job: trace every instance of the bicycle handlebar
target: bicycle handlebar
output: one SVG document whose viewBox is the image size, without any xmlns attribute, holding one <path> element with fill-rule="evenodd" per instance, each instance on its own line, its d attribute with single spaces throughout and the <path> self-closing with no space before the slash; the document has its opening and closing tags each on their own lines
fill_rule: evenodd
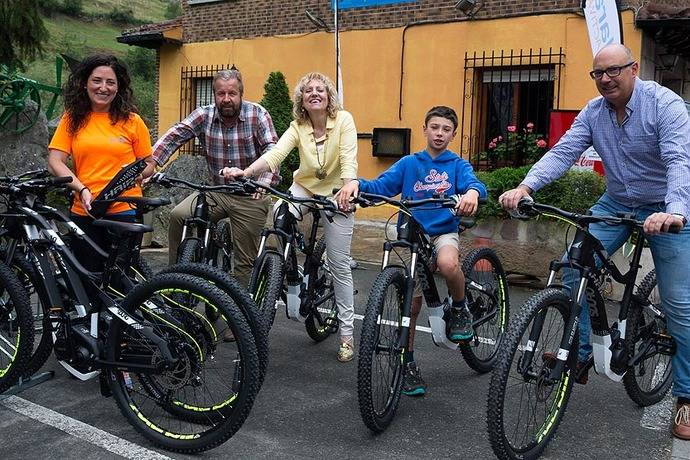
<svg viewBox="0 0 690 460">
<path fill-rule="evenodd" d="M 547 215 L 552 214 L 563 218 L 583 227 L 590 223 L 605 223 L 609 225 L 625 225 L 642 229 L 645 221 L 641 221 L 631 218 L 633 217 L 590 215 L 569 212 L 553 206 L 535 202 L 530 198 L 524 196 L 518 203 L 517 209 L 519 213 L 528 218 L 540 215 Z M 667 232 L 671 233 L 679 233 L 682 229 L 682 225 L 672 225 Z"/>
<path fill-rule="evenodd" d="M 151 178 L 150 183 L 158 184 L 167 188 L 175 186 L 191 189 L 197 191 L 207 192 L 216 191 L 239 195 L 247 193 L 244 187 L 233 184 L 219 185 L 207 185 L 194 183 L 180 178 L 170 177 L 162 173 L 155 173 Z"/>
<path fill-rule="evenodd" d="M 316 205 L 320 207 L 319 210 L 323 210 L 332 212 L 343 215 L 347 215 L 339 210 L 337 203 L 334 199 L 315 194 L 308 198 L 306 197 L 296 197 L 288 193 L 282 192 L 266 184 L 247 178 L 240 178 L 236 180 L 245 187 L 245 190 L 251 190 L 252 193 L 258 191 L 258 189 L 263 189 L 271 195 L 289 202 L 298 203 L 314 209 L 311 205 Z"/>
</svg>

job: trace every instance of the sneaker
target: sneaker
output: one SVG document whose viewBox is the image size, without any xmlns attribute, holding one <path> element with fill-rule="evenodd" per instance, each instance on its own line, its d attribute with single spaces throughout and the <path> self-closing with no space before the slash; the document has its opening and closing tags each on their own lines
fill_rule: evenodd
<svg viewBox="0 0 690 460">
<path fill-rule="evenodd" d="M 422 378 L 419 369 L 414 361 L 406 363 L 403 379 L 402 393 L 409 396 L 423 396 L 426 392 L 426 384 Z"/>
<path fill-rule="evenodd" d="M 678 404 L 677 402 L 676 407 L 676 413 L 672 427 L 672 435 L 677 438 L 684 440 L 690 440 L 690 403 Z"/>
<path fill-rule="evenodd" d="M 447 335 L 449 340 L 453 342 L 459 342 L 471 339 L 474 335 L 474 331 L 472 325 L 473 318 L 471 313 L 467 307 L 460 309 L 451 307 L 450 312 L 450 316 L 447 325 Z"/>
<path fill-rule="evenodd" d="M 338 361 L 343 362 L 347 362 L 351 361 L 354 357 L 354 348 L 352 344 L 348 342 L 341 342 L 338 353 L 337 357 Z"/>
</svg>

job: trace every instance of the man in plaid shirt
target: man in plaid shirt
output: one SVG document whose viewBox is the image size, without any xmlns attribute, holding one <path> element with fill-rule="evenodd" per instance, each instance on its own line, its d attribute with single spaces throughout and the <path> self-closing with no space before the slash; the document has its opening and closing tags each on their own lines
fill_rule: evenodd
<svg viewBox="0 0 690 460">
<path fill-rule="evenodd" d="M 204 149 L 211 177 L 217 185 L 225 184 L 226 180 L 218 172 L 226 167 L 246 168 L 262 154 L 270 150 L 278 139 L 269 113 L 261 105 L 243 100 L 243 84 L 240 72 L 236 70 L 221 70 L 213 78 L 214 104 L 198 108 L 183 120 L 171 127 L 154 145 L 153 156 L 159 166 L 165 164 L 174 152 L 187 142 L 196 137 Z M 236 263 L 235 276 L 247 285 L 251 271 L 251 266 L 257 255 L 260 232 L 265 223 L 269 209 L 269 199 L 237 196 L 221 193 L 210 193 L 209 203 L 213 205 L 210 210 L 210 217 L 214 221 L 229 217 L 231 222 Z M 193 193 L 175 207 L 170 216 L 169 233 L 169 260 L 171 264 L 175 263 L 180 242 L 184 220 L 193 214 L 197 193 Z M 267 171 L 258 178 L 267 183 L 277 183 L 279 177 Z"/>
</svg>

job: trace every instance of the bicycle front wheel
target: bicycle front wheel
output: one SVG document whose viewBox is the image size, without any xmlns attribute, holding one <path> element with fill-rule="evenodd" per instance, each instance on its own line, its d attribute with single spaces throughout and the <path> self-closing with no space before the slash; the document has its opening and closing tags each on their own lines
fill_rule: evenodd
<svg viewBox="0 0 690 460">
<path fill-rule="evenodd" d="M 200 239 L 194 237 L 192 238 L 188 238 L 182 241 L 178 249 L 177 259 L 177 263 L 197 263 L 202 262 L 204 248 Z"/>
<path fill-rule="evenodd" d="M 561 290 L 547 289 L 530 298 L 509 325 L 506 336 L 500 347 L 489 388 L 487 422 L 491 447 L 499 459 L 533 459 L 539 456 L 553 437 L 565 412 L 573 384 L 571 373 L 577 359 L 577 338 L 573 344 L 567 362 L 559 376 L 552 378 L 552 370 L 556 364 L 564 331 L 570 312 L 570 299 Z"/>
<path fill-rule="evenodd" d="M 495 252 L 489 248 L 478 248 L 470 252 L 463 262 L 462 268 L 465 279 L 467 305 L 473 316 L 474 330 L 474 338 L 470 341 L 461 343 L 460 348 L 463 358 L 472 369 L 480 373 L 485 373 L 491 371 L 495 362 L 497 353 L 506 331 L 509 315 L 509 306 L 508 285 L 506 276 L 500 260 Z"/>
<path fill-rule="evenodd" d="M 137 323 L 127 322 L 113 318 L 108 335 L 108 359 L 119 363 L 119 368 L 109 371 L 109 380 L 115 400 L 126 418 L 141 434 L 165 449 L 185 453 L 196 453 L 215 447 L 226 441 L 241 427 L 249 412 L 260 386 L 260 365 L 251 331 L 240 310 L 232 303 L 224 292 L 201 278 L 176 273 L 160 274 L 133 289 L 123 301 L 121 306 Z M 205 318 L 205 308 L 219 311 L 219 319 L 214 326 Z M 224 342 L 221 337 L 226 326 L 231 329 L 235 338 L 235 342 Z M 148 367 L 147 371 L 127 371 L 135 366 Z M 153 337 L 146 335 L 149 330 L 153 332 Z"/>
<path fill-rule="evenodd" d="M 672 347 L 668 347 L 664 343 L 672 344 L 673 340 L 668 333 L 666 325 L 666 320 L 661 308 L 660 299 L 654 269 L 641 282 L 636 295 L 646 302 L 630 309 L 625 340 L 628 356 L 634 359 L 635 364 L 628 369 L 623 379 L 625 389 L 630 398 L 641 407 L 651 406 L 662 400 L 672 385 Z"/>
<path fill-rule="evenodd" d="M 34 329 L 34 321 L 28 294 L 15 273 L 4 263 L 0 262 L 0 394 L 16 383 L 23 374 L 33 353 Z"/>
<path fill-rule="evenodd" d="M 361 333 L 357 380 L 358 384 L 358 397 L 360 412 L 365 425 L 375 433 L 383 432 L 393 420 L 401 396 L 403 369 L 402 350 L 397 347 L 402 330 L 402 310 L 406 285 L 404 272 L 400 268 L 387 267 L 378 276 L 370 292 Z"/>
<path fill-rule="evenodd" d="M 263 317 L 267 333 L 272 326 L 275 318 L 277 307 L 277 303 L 281 296 L 283 287 L 284 267 L 283 259 L 279 253 L 271 249 L 264 251 L 254 265 L 252 272 L 249 289 L 254 301 Z"/>
</svg>

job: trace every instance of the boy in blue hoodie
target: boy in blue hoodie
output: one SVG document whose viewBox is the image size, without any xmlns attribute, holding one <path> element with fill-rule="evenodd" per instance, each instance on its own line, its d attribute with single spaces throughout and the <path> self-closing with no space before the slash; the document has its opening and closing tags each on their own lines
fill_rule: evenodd
<svg viewBox="0 0 690 460">
<path fill-rule="evenodd" d="M 452 302 L 447 330 L 448 339 L 456 343 L 473 338 L 472 316 L 465 302 L 465 279 L 460 267 L 459 255 L 458 215 L 472 215 L 477 211 L 479 197 L 486 197 L 486 187 L 476 177 L 470 164 L 447 148 L 451 140 L 455 137 L 458 124 L 457 115 L 452 108 L 437 105 L 426 113 L 423 130 L 428 145 L 425 150 L 402 158 L 374 180 L 352 180 L 339 191 L 337 198 L 341 209 L 349 209 L 349 200 L 360 191 L 388 196 L 400 195 L 407 199 L 419 200 L 432 197 L 436 192 L 448 195 L 462 195 L 453 214 L 447 209 L 412 209 L 413 216 L 431 238 L 437 254 L 436 262 L 439 271 L 446 281 Z M 406 366 L 402 391 L 408 395 L 424 395 L 427 387 L 414 360 L 413 349 L 416 321 L 422 305 L 421 287 L 417 282 L 412 303 L 408 350 L 404 355 Z"/>
</svg>

